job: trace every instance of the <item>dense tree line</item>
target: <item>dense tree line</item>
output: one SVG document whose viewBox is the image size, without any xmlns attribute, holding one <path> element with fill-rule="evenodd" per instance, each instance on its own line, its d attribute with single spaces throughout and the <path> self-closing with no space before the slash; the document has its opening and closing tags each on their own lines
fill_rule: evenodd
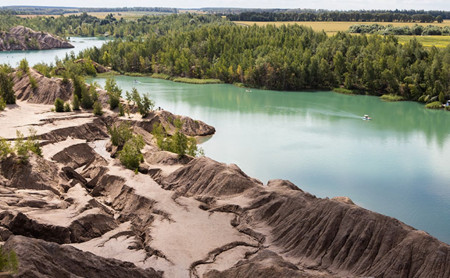
<svg viewBox="0 0 450 278">
<path fill-rule="evenodd" d="M 178 9 L 174 8 L 158 7 L 130 7 L 110 8 L 106 7 L 102 8 L 71 8 L 57 7 L 35 6 L 6 6 L 4 7 L 0 7 L 0 10 L 5 11 L 10 11 L 15 14 L 26 15 L 57 15 L 78 13 L 87 12 L 143 12 L 166 13 L 177 13 Z"/>
<path fill-rule="evenodd" d="M 218 26 L 204 26 L 191 31 L 170 31 L 165 35 L 150 34 L 146 39 L 120 40 L 111 41 L 99 49 L 95 48 L 85 51 L 82 55 L 121 72 L 162 73 L 170 75 L 197 78 L 216 78 L 229 83 L 240 82 L 252 87 L 280 90 L 294 90 L 341 87 L 377 95 L 386 93 L 399 95 L 407 99 L 426 101 L 436 99 L 440 94 L 445 100 L 450 93 L 450 46 L 441 50 L 436 48 L 426 49 L 414 39 L 402 46 L 394 36 L 358 36 L 342 33 L 329 37 L 323 32 L 314 32 L 312 29 L 296 25 L 278 27 L 271 26 L 260 27 Z"/>
<path fill-rule="evenodd" d="M 440 22 L 444 19 L 450 18 L 450 12 L 430 12 L 420 11 L 420 13 L 411 12 L 393 11 L 322 11 L 300 10 L 301 11 L 271 12 L 267 11 L 235 13 L 231 14 L 222 14 L 232 21 L 344 21 L 367 22 L 415 22 L 430 23 L 435 21 Z"/>
<path fill-rule="evenodd" d="M 144 16 L 136 20 L 131 20 L 117 19 L 111 14 L 102 19 L 83 13 L 80 15 L 74 15 L 54 17 L 44 17 L 22 18 L 10 13 L 5 12 L 0 15 L 0 31 L 8 31 L 12 26 L 22 25 L 39 31 L 43 31 L 62 36 L 93 36 L 134 37 L 146 35 L 150 33 L 155 33 L 159 35 L 163 35 L 172 29 L 181 30 L 192 30 L 203 25 L 231 25 L 232 23 L 222 17 L 213 15 L 194 15 L 190 14 L 159 16 Z"/>
<path fill-rule="evenodd" d="M 419 25 L 417 24 L 413 26 L 394 26 L 390 24 L 386 26 L 378 24 L 374 24 L 368 25 L 360 24 L 362 25 L 354 25 L 350 26 L 348 31 L 351 33 L 368 34 L 393 35 L 443 35 L 447 36 L 450 35 L 450 26 L 442 26 L 444 27 L 430 25 L 426 26 Z"/>
</svg>

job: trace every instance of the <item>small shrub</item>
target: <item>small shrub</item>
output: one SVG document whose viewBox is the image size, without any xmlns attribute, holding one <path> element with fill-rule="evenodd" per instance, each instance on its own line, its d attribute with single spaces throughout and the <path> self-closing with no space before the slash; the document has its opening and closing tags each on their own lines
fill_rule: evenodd
<svg viewBox="0 0 450 278">
<path fill-rule="evenodd" d="M 102 105 L 97 101 L 95 103 L 94 101 L 93 107 L 93 111 L 94 115 L 99 116 L 103 115 Z"/>
<path fill-rule="evenodd" d="M 17 273 L 18 269 L 18 260 L 16 254 L 13 250 L 9 252 L 5 251 L 1 245 L 0 248 L 0 272 L 8 272 Z"/>
<path fill-rule="evenodd" d="M 16 100 L 15 93 L 13 89 L 14 84 L 13 81 L 12 77 L 8 75 L 7 69 L 2 69 L 0 72 L 0 95 L 6 103 L 7 104 L 15 104 Z"/>
<path fill-rule="evenodd" d="M 38 85 L 36 79 L 29 74 L 29 78 L 30 84 L 32 89 L 34 90 L 38 88 Z"/>
<path fill-rule="evenodd" d="M 0 138 L 0 159 L 2 159 L 6 158 L 9 154 L 13 152 L 13 150 L 10 143 L 3 138 Z"/>
<path fill-rule="evenodd" d="M 57 98 L 54 103 L 55 107 L 55 111 L 58 112 L 64 112 L 64 101 L 62 99 L 58 98 Z"/>
<path fill-rule="evenodd" d="M 334 88 L 333 91 L 338 93 L 345 94 L 353 94 L 355 93 L 351 90 L 344 88 Z"/>
<path fill-rule="evenodd" d="M 3 111 L 6 107 L 6 103 L 3 98 L 4 97 L 0 96 L 0 111 Z"/>
<path fill-rule="evenodd" d="M 75 111 L 80 110 L 80 104 L 79 99 L 77 95 L 74 95 L 72 103 L 72 109 Z"/>
<path fill-rule="evenodd" d="M 26 143 L 28 150 L 40 156 L 42 156 L 42 150 L 40 146 L 39 140 L 36 134 L 37 132 L 35 129 L 31 128 L 29 130 L 29 135 L 27 140 Z"/>
<path fill-rule="evenodd" d="M 450 106 L 446 106 L 445 109 L 448 111 L 450 111 Z"/>
<path fill-rule="evenodd" d="M 33 68 L 37 70 L 39 72 L 48 78 L 49 78 L 53 77 L 51 76 L 52 66 L 50 66 L 44 63 L 39 63 L 33 66 Z"/>
<path fill-rule="evenodd" d="M 123 117 L 125 114 L 125 112 L 124 107 L 122 103 L 119 103 L 119 116 Z"/>
<path fill-rule="evenodd" d="M 131 96 L 133 100 L 138 107 L 139 112 L 143 118 L 147 116 L 149 112 L 149 111 L 153 110 L 155 104 L 153 103 L 155 102 L 150 99 L 149 93 L 145 94 L 141 97 L 139 93 L 136 88 L 132 88 L 132 91 Z"/>
<path fill-rule="evenodd" d="M 197 146 L 196 138 L 185 136 L 181 131 L 181 121 L 178 119 L 174 120 L 177 130 L 173 136 L 167 136 L 163 127 L 159 124 L 155 124 L 153 127 L 152 133 L 156 139 L 158 147 L 163 150 L 169 151 L 177 154 L 181 156 L 186 155 L 194 156 L 203 155 L 203 150 Z"/>
<path fill-rule="evenodd" d="M 430 103 L 429 103 L 425 105 L 426 108 L 431 109 L 441 109 L 442 107 L 442 103 L 439 101 L 435 101 Z"/>
<path fill-rule="evenodd" d="M 14 148 L 15 152 L 19 158 L 21 163 L 26 163 L 28 160 L 28 146 L 25 141 L 24 138 L 23 134 L 19 131 L 16 131 L 16 138 Z"/>
<path fill-rule="evenodd" d="M 137 171 L 141 162 L 143 162 L 143 155 L 141 154 L 141 150 L 145 145 L 143 138 L 139 135 L 135 136 L 134 135 L 131 139 L 126 142 L 123 148 L 120 152 L 119 154 L 119 158 L 121 162 L 126 168 Z"/>
<path fill-rule="evenodd" d="M 65 103 L 64 106 L 64 112 L 71 112 L 72 111 L 69 103 Z"/>
<path fill-rule="evenodd" d="M 105 89 L 109 97 L 108 103 L 110 104 L 110 109 L 112 110 L 119 106 L 122 91 L 118 86 L 114 78 L 109 78 L 106 80 Z"/>
<path fill-rule="evenodd" d="M 403 101 L 404 99 L 403 97 L 398 95 L 392 94 L 387 94 L 383 95 L 379 98 L 385 101 L 393 102 L 398 101 Z"/>
<path fill-rule="evenodd" d="M 81 107 L 84 109 L 89 109 L 93 108 L 94 102 L 96 102 L 98 99 L 98 94 L 97 94 L 95 86 L 92 83 L 88 91 L 86 87 L 81 93 Z"/>
<path fill-rule="evenodd" d="M 28 62 L 25 58 L 21 60 L 19 64 L 19 70 L 23 71 L 21 72 L 24 73 L 28 73 L 29 71 L 29 66 Z"/>
<path fill-rule="evenodd" d="M 108 128 L 108 132 L 110 135 L 112 144 L 116 146 L 122 146 L 129 140 L 133 137 L 133 134 L 131 128 L 129 124 L 125 122 L 121 122 L 119 126 L 114 125 L 110 128 Z"/>
</svg>

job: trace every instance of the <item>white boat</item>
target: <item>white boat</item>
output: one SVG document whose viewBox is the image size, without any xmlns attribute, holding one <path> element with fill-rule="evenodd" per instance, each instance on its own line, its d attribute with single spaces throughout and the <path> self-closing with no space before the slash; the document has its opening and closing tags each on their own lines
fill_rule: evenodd
<svg viewBox="0 0 450 278">
<path fill-rule="evenodd" d="M 372 120 L 371 116 L 370 118 L 369 115 L 365 114 L 367 115 L 365 115 L 361 118 L 364 120 Z"/>
</svg>

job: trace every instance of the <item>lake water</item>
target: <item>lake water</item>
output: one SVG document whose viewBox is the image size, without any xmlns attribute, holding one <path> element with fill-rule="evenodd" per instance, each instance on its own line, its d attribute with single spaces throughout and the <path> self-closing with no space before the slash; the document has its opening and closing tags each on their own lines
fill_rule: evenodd
<svg viewBox="0 0 450 278">
<path fill-rule="evenodd" d="M 82 37 L 70 37 L 70 43 L 75 47 L 70 49 L 62 49 L 42 50 L 38 51 L 34 50 L 28 51 L 0 51 L 0 64 L 9 64 L 13 67 L 17 67 L 19 63 L 22 59 L 26 58 L 30 66 L 43 62 L 47 63 L 51 63 L 55 64 L 55 57 L 59 57 L 59 59 L 63 59 L 65 57 L 66 53 L 70 53 L 72 51 L 77 55 L 80 51 L 94 46 L 99 47 L 105 42 L 105 40 L 96 38 L 88 37 L 80 38 Z"/>
<path fill-rule="evenodd" d="M 201 145 L 206 155 L 218 161 L 237 164 L 248 174 L 266 183 L 270 179 L 289 179 L 304 190 L 321 197 L 349 196 L 357 205 L 397 218 L 410 225 L 427 232 L 450 244 L 450 112 L 425 110 L 422 105 L 411 102 L 385 103 L 375 97 L 365 96 L 350 96 L 327 92 L 284 92 L 256 90 L 249 91 L 230 85 L 194 85 L 149 78 L 140 78 L 119 76 L 115 78 L 124 91 L 135 87 L 142 93 L 149 92 L 158 105 L 177 114 L 189 115 L 216 127 L 217 133 Z M 56 54 L 61 58 L 68 52 L 80 50 L 90 46 L 99 46 L 104 42 L 91 38 L 75 38 L 76 49 L 0 53 L 0 62 L 18 63 L 24 56 L 32 64 L 42 61 L 53 62 Z M 369 114 L 374 120 L 364 122 L 361 118 L 365 114 Z M 104 85 L 104 79 L 96 78 L 97 82 Z"/>
<path fill-rule="evenodd" d="M 230 85 L 194 85 L 149 78 L 115 77 L 123 91 L 136 87 L 141 93 L 149 92 L 158 106 L 178 114 L 188 115 L 217 127 L 217 133 L 202 145 L 206 155 L 218 161 L 237 164 L 248 174 L 266 183 L 270 179 L 280 178 L 290 180 L 304 190 L 321 197 L 348 196 L 357 204 L 380 213 L 395 217 L 408 224 L 428 232 L 450 244 L 450 113 L 445 111 L 432 111 L 424 109 L 421 104 L 410 102 L 387 103 L 370 96 L 350 96 L 327 92 L 286 92 L 255 90 L 250 91 Z M 374 119 L 366 122 L 360 118 L 366 113 Z M 95 79 L 99 84 L 104 85 L 104 79 Z"/>
</svg>

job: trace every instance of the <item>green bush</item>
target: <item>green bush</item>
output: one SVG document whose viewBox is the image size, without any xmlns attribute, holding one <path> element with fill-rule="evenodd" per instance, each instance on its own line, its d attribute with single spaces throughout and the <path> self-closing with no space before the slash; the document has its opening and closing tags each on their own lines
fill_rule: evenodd
<svg viewBox="0 0 450 278">
<path fill-rule="evenodd" d="M 55 107 L 55 111 L 58 112 L 64 112 L 64 101 L 61 99 L 60 98 L 56 98 L 55 102 L 54 103 Z"/>
<path fill-rule="evenodd" d="M 35 129 L 31 128 L 29 130 L 29 135 L 27 140 L 26 143 L 28 150 L 40 156 L 42 156 L 42 150 L 40 146 L 39 140 L 36 134 L 37 132 Z"/>
<path fill-rule="evenodd" d="M 137 107 L 139 112 L 143 118 L 147 116 L 149 112 L 149 111 L 153 110 L 154 106 L 154 101 L 150 99 L 150 97 L 148 93 L 143 95 L 142 98 L 136 88 L 132 88 L 131 97 Z M 128 100 L 128 96 L 127 94 L 127 98 Z"/>
<path fill-rule="evenodd" d="M 9 272 L 16 273 L 18 269 L 18 262 L 16 254 L 13 250 L 8 252 L 4 250 L 2 246 L 0 246 L 0 272 Z"/>
<path fill-rule="evenodd" d="M 72 111 L 69 103 L 65 103 L 64 106 L 64 112 L 71 112 Z"/>
<path fill-rule="evenodd" d="M 152 133 L 156 139 L 158 147 L 163 150 L 175 153 L 181 156 L 186 155 L 194 156 L 203 155 L 203 150 L 197 146 L 196 138 L 185 136 L 181 131 L 181 121 L 178 119 L 175 120 L 175 126 L 178 128 L 173 136 L 167 136 L 166 132 L 161 124 L 155 124 L 153 127 Z"/>
<path fill-rule="evenodd" d="M 94 115 L 99 116 L 103 115 L 102 105 L 97 101 L 95 103 L 94 101 L 93 107 L 93 111 Z"/>
<path fill-rule="evenodd" d="M 7 71 L 7 70 L 2 68 L 0 72 L 0 95 L 6 103 L 7 104 L 15 104 L 16 100 L 15 95 L 15 93 L 13 89 L 14 84 L 12 79 Z"/>
<path fill-rule="evenodd" d="M 72 104 L 72 108 L 74 111 L 79 110 L 80 110 L 80 104 L 79 99 L 77 95 L 74 95 L 73 98 Z"/>
<path fill-rule="evenodd" d="M 119 158 L 121 162 L 126 168 L 137 171 L 141 162 L 143 162 L 143 155 L 141 154 L 141 150 L 145 145 L 143 138 L 139 135 L 135 136 L 134 135 L 131 139 L 126 142 L 123 148 L 119 153 Z"/>
<path fill-rule="evenodd" d="M 426 108 L 431 109 L 441 109 L 442 107 L 442 103 L 439 101 L 435 101 L 430 103 L 429 103 L 425 105 Z"/>
<path fill-rule="evenodd" d="M 351 90 L 344 88 L 334 88 L 333 91 L 338 93 L 345 94 L 353 94 L 355 93 Z"/>
<path fill-rule="evenodd" d="M 438 97 L 440 102 L 443 103 L 447 102 L 446 101 L 446 94 L 445 96 L 444 92 L 440 92 Z"/>
<path fill-rule="evenodd" d="M 395 102 L 396 101 L 402 101 L 405 99 L 401 96 L 392 94 L 387 94 L 383 95 L 379 98 L 385 101 Z"/>
<path fill-rule="evenodd" d="M 28 62 L 25 58 L 21 60 L 19 64 L 19 70 L 23 71 L 21 72 L 24 73 L 28 73 L 29 71 L 29 66 Z"/>
<path fill-rule="evenodd" d="M 32 67 L 38 71 L 38 72 L 42 74 L 48 78 L 50 78 L 52 77 L 51 72 L 53 70 L 52 66 L 50 66 L 44 63 L 39 63 L 35 65 Z"/>
<path fill-rule="evenodd" d="M 110 109 L 112 110 L 119 106 L 122 91 L 117 85 L 117 84 L 114 78 L 110 77 L 106 79 L 105 89 L 109 97 L 108 103 L 110 104 Z"/>
<path fill-rule="evenodd" d="M 94 102 L 96 102 L 98 99 L 98 95 L 96 91 L 96 88 L 92 83 L 89 88 L 89 90 L 87 90 L 87 88 L 80 93 L 82 93 L 81 98 L 81 107 L 84 109 L 89 109 L 93 108 Z"/>
<path fill-rule="evenodd" d="M 110 128 L 108 128 L 108 132 L 110 135 L 112 144 L 116 146 L 122 146 L 129 140 L 133 137 L 133 134 L 131 128 L 129 124 L 125 122 L 121 122 L 119 126 L 114 125 Z"/>
<path fill-rule="evenodd" d="M 448 111 L 450 111 L 450 106 L 446 106 L 445 109 Z"/>
<path fill-rule="evenodd" d="M 33 152 L 38 155 L 42 157 L 42 149 L 41 149 L 39 141 L 36 135 L 36 130 L 35 130 L 31 128 L 29 130 L 30 135 L 29 135 L 27 140 L 24 139 L 24 135 L 19 131 L 16 131 L 16 138 L 14 148 L 14 150 L 16 154 L 19 158 L 22 163 L 24 163 L 28 161 L 29 155 L 28 156 L 29 151 Z"/>
<path fill-rule="evenodd" d="M 38 85 L 36 79 L 29 74 L 29 78 L 30 84 L 32 89 L 34 90 L 38 88 Z"/>
<path fill-rule="evenodd" d="M 13 152 L 13 150 L 10 143 L 3 138 L 0 138 L 0 159 L 3 159 L 7 157 L 8 155 L 9 154 Z"/>
<path fill-rule="evenodd" d="M 125 117 L 125 112 L 124 107 L 122 103 L 119 103 L 119 116 L 123 117 L 124 115 Z"/>
<path fill-rule="evenodd" d="M 0 96 L 0 111 L 3 111 L 6 107 L 6 103 L 3 98 L 4 97 Z"/>
<path fill-rule="evenodd" d="M 86 89 L 85 81 L 83 77 L 78 75 L 72 74 L 72 76 L 71 77 L 74 89 L 74 94 L 78 96 L 81 101 L 82 97 L 82 96 L 84 92 L 87 92 L 87 87 Z M 63 83 L 64 81 L 64 77 L 65 75 L 63 73 Z"/>
</svg>

